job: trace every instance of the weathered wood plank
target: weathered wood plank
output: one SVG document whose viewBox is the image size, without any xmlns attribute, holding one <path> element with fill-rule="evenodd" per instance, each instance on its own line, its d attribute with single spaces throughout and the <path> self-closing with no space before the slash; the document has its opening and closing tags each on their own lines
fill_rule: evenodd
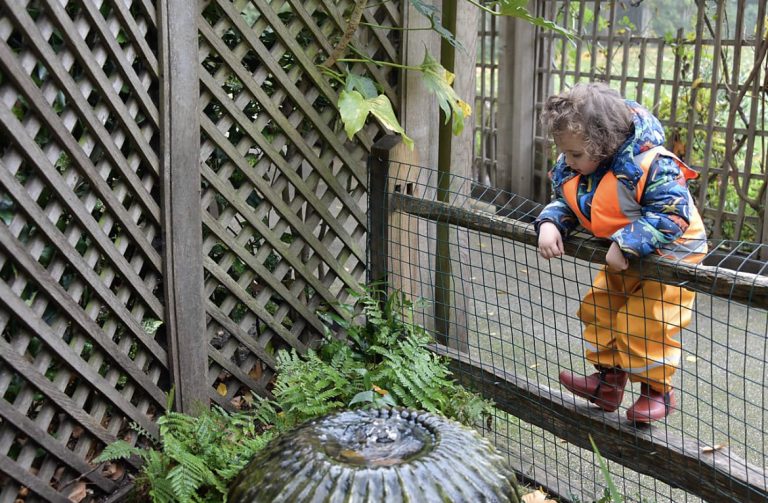
<svg viewBox="0 0 768 503">
<path fill-rule="evenodd" d="M 28 471 L 19 466 L 14 460 L 3 454 L 0 457 L 0 472 L 7 474 L 20 483 L 27 487 L 46 501 L 53 503 L 71 503 L 71 501 L 64 495 L 57 492 L 46 483 Z"/>
<path fill-rule="evenodd" d="M 277 335 L 284 341 L 301 353 L 306 351 L 306 345 L 303 343 L 268 312 L 265 307 L 260 304 L 247 292 L 225 271 L 215 262 L 207 256 L 204 260 L 205 268 L 222 284 L 257 316 Z"/>
<path fill-rule="evenodd" d="M 98 195 L 108 209 L 121 223 L 136 244 L 152 264 L 159 270 L 160 264 L 159 256 L 147 239 L 145 234 L 130 216 L 107 183 L 99 174 L 91 159 L 86 155 L 81 146 L 68 130 L 43 96 L 40 90 L 29 77 L 16 64 L 10 50 L 5 43 L 0 43 L 0 60 L 19 87 L 23 90 L 26 97 L 35 108 L 51 133 L 61 144 L 65 152 L 88 180 L 93 192 Z M 159 208 L 134 172 L 127 168 L 128 164 L 120 154 L 116 166 L 132 191 L 135 197 L 141 203 L 148 216 L 154 217 L 154 224 L 159 223 Z M 21 138 L 21 133 L 17 131 L 16 136 L 20 144 L 24 146 L 27 154 L 33 157 L 36 145 L 28 136 Z M 56 180 L 50 170 L 43 170 L 49 183 L 56 184 Z"/>
<path fill-rule="evenodd" d="M 504 139 L 497 142 L 498 154 L 496 187 L 529 198 L 533 197 L 534 178 L 534 136 L 536 111 L 535 90 L 535 47 L 534 26 L 524 20 L 506 17 L 499 21 L 504 26 L 501 55 L 499 66 L 499 99 L 498 112 L 499 132 L 504 133 Z"/>
<path fill-rule="evenodd" d="M 120 118 L 121 123 L 129 133 L 143 160 L 157 172 L 158 162 L 157 156 L 136 124 L 135 120 L 130 114 L 122 100 L 107 79 L 100 65 L 93 61 L 89 50 L 81 38 L 78 42 L 78 37 L 72 37 L 68 39 L 75 45 L 78 55 L 84 58 L 84 68 L 94 80 L 110 107 Z M 12 16 L 17 26 L 22 29 L 29 40 L 29 45 L 40 57 L 44 61 L 52 76 L 60 83 L 62 90 L 72 102 L 84 99 L 69 73 L 61 65 L 60 60 L 46 40 L 42 38 L 34 22 L 29 15 L 25 6 L 20 0 L 8 0 L 11 4 L 6 12 Z M 65 25 L 71 28 L 71 20 Z M 78 32 L 72 28 L 74 34 Z"/>
<path fill-rule="evenodd" d="M 0 408 L 0 415 L 4 420 L 13 425 L 37 444 L 48 452 L 52 454 L 60 461 L 76 473 L 84 474 L 84 478 L 88 480 L 104 491 L 108 493 L 114 490 L 116 486 L 114 482 L 103 476 L 100 471 L 94 471 L 93 467 L 41 428 L 34 422 L 11 405 L 4 402 Z"/>
<path fill-rule="evenodd" d="M 0 224 L 0 245 L 6 249 L 14 258 L 16 263 L 22 267 L 43 289 L 48 297 L 64 312 L 68 314 L 70 320 L 88 335 L 127 374 L 150 396 L 161 406 L 165 404 L 165 395 L 131 359 L 119 349 L 113 340 L 104 333 L 99 325 L 85 314 L 83 310 L 61 285 L 37 261 L 32 258 L 18 241 L 9 231 L 7 227 Z M 145 333 L 143 339 L 147 338 Z"/>
<path fill-rule="evenodd" d="M 389 134 L 373 145 L 368 164 L 369 174 L 369 202 L 368 213 L 369 217 L 368 230 L 368 254 L 367 258 L 368 268 L 367 283 L 388 283 L 389 245 L 388 232 L 389 228 L 388 179 L 390 160 L 392 149 L 400 143 L 400 138 Z"/>
<path fill-rule="evenodd" d="M 61 179 L 54 167 L 32 138 L 23 133 L 23 128 L 13 128 L 12 124 L 19 124 L 9 109 L 0 103 L 0 129 L 9 137 L 14 137 L 22 152 L 31 163 L 35 165 L 61 201 L 62 205 L 70 212 L 104 254 L 125 279 L 136 291 L 144 293 L 148 305 L 162 314 L 162 308 L 156 309 L 158 305 L 151 301 L 152 293 L 147 292 L 142 280 L 131 267 L 126 258 L 117 251 L 114 245 L 87 210 L 83 207 L 82 203 L 66 184 L 61 183 Z"/>
<path fill-rule="evenodd" d="M 749 274 L 728 269 L 677 262 L 652 255 L 640 260 L 630 260 L 630 269 L 624 274 L 641 274 L 644 278 L 652 279 L 671 284 L 684 284 L 685 288 L 745 303 L 751 306 L 768 310 L 768 276 Z M 536 233 L 532 225 L 478 211 L 472 211 L 436 201 L 424 200 L 400 194 L 393 194 L 391 204 L 393 208 L 430 220 L 446 222 L 534 246 L 538 244 Z M 572 236 L 563 243 L 566 255 L 593 262 L 603 263 L 608 249 L 603 240 Z"/>
<path fill-rule="evenodd" d="M 199 99 L 197 3 L 184 0 L 162 0 L 158 8 L 158 17 L 162 82 L 160 101 L 162 105 L 161 124 L 163 227 L 165 232 L 164 267 L 164 281 L 166 305 L 166 328 L 169 344 L 169 365 L 176 390 L 175 396 L 177 409 L 188 414 L 198 413 L 200 403 L 207 407 L 208 402 L 206 390 L 207 352 L 203 283 L 201 206 L 200 145 L 200 112 L 197 105 Z"/>
<path fill-rule="evenodd" d="M 102 376 L 91 365 L 85 365 L 79 354 L 61 338 L 38 316 L 10 289 L 6 283 L 0 281 L 0 301 L 9 310 L 59 357 L 64 363 L 85 380 L 123 413 L 154 435 L 157 435 L 157 427 L 146 415 L 140 412 Z M 4 342 L 6 346 L 3 352 L 12 351 L 15 357 L 24 358 L 13 348 Z M 39 375 L 43 379 L 47 378 L 43 375 Z M 66 412 L 73 413 L 68 408 Z M 6 355 L 11 359 L 11 355 Z"/>
<path fill-rule="evenodd" d="M 123 324 L 129 329 L 159 361 L 162 366 L 167 366 L 167 356 L 165 351 L 155 340 L 148 336 L 139 323 L 123 304 L 115 299 L 114 295 L 104 283 L 102 279 L 75 249 L 67 242 L 65 237 L 45 215 L 20 184 L 5 167 L 4 163 L 0 160 L 0 185 L 4 186 L 32 220 L 45 234 L 51 242 L 67 261 L 74 266 L 87 283 L 102 300 L 120 319 Z M 162 306 L 146 287 L 141 290 L 133 290 L 142 295 L 143 300 L 158 319 L 162 319 L 164 310 Z"/>
<path fill-rule="evenodd" d="M 768 501 L 768 479 L 763 468 L 750 465 L 726 448 L 709 453 L 701 452 L 705 445 L 678 435 L 664 427 L 636 427 L 622 418 L 619 413 L 607 413 L 589 404 L 586 400 L 543 386 L 488 365 L 476 362 L 468 355 L 443 346 L 432 345 L 433 351 L 450 359 L 450 367 L 455 378 L 462 384 L 493 400 L 497 407 L 527 422 L 540 427 L 573 444 L 591 450 L 590 435 L 594 440 L 602 455 L 640 473 L 651 475 L 656 479 L 710 501 Z"/>
</svg>

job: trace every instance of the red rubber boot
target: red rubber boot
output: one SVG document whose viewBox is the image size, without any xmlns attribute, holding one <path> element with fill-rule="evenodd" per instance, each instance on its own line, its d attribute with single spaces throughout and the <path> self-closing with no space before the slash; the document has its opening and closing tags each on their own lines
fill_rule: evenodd
<svg viewBox="0 0 768 503">
<path fill-rule="evenodd" d="M 625 386 L 628 379 L 628 374 L 619 368 L 613 368 L 599 368 L 599 372 L 586 376 L 578 376 L 568 371 L 562 371 L 559 376 L 560 383 L 575 395 L 585 398 L 607 412 L 614 412 L 622 402 Z"/>
<path fill-rule="evenodd" d="M 660 392 L 653 389 L 647 384 L 643 383 L 641 386 L 641 394 L 637 401 L 627 411 L 626 415 L 628 420 L 635 423 L 648 423 L 666 418 L 669 414 L 676 406 L 676 402 L 673 390 L 666 392 Z"/>
</svg>

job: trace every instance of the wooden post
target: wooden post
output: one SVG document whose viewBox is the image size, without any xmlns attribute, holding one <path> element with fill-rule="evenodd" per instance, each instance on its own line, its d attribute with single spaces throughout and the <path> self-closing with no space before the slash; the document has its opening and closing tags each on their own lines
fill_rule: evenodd
<svg viewBox="0 0 768 503">
<path fill-rule="evenodd" d="M 199 14 L 198 2 L 183 0 L 162 0 L 158 10 L 160 37 L 161 73 L 161 112 L 162 192 L 164 243 L 164 278 L 169 367 L 175 390 L 175 406 L 179 411 L 189 414 L 199 411 L 201 404 L 207 408 L 206 378 L 207 372 L 207 342 L 203 290 L 201 190 L 200 165 L 199 76 L 197 19 Z"/>
<path fill-rule="evenodd" d="M 438 131 L 436 125 L 439 109 L 435 95 L 428 91 L 419 72 L 403 71 L 402 78 L 400 112 L 401 123 L 415 144 L 415 159 L 419 159 L 421 165 L 433 168 L 437 165 Z M 426 49 L 433 57 L 438 58 L 440 47 L 440 36 L 433 30 L 429 29 L 431 25 L 430 20 L 418 12 L 411 2 L 407 2 L 404 6 L 403 26 L 408 29 L 402 33 L 402 60 L 404 64 L 416 66 L 423 62 Z M 419 220 L 417 224 L 422 241 L 416 257 L 411 256 L 410 269 L 415 270 L 422 264 L 428 264 L 429 254 L 434 253 L 435 233 L 435 223 Z M 409 294 L 412 298 L 420 298 L 429 304 L 433 299 L 433 277 L 418 270 L 410 279 L 412 290 Z M 418 189 L 424 189 L 423 197 L 433 197 L 431 186 L 435 183 L 429 179 L 429 174 L 425 173 L 423 179 L 413 185 Z M 425 313 L 420 321 L 429 332 L 434 332 L 434 315 Z"/>
<path fill-rule="evenodd" d="M 458 266 L 452 275 L 453 283 L 453 303 L 448 335 L 448 346 L 465 352 L 469 351 L 469 335 L 467 314 L 470 304 L 467 299 L 472 296 L 472 286 L 466 288 L 473 274 L 471 264 L 469 234 L 458 227 L 452 226 L 453 231 L 450 237 L 450 247 L 451 261 Z M 468 103 L 475 103 L 476 85 L 477 45 L 478 41 L 477 32 L 479 24 L 480 12 L 477 7 L 467 2 L 459 2 L 457 6 L 457 17 L 461 22 L 457 23 L 455 36 L 463 45 L 465 49 L 456 51 L 454 59 L 457 70 L 454 82 L 454 88 L 459 97 Z M 451 137 L 450 171 L 455 177 L 451 189 L 452 197 L 459 193 L 460 197 L 466 196 L 468 201 L 471 196 L 472 165 L 474 156 L 474 125 L 475 115 L 465 118 L 464 130 L 460 135 Z"/>
<path fill-rule="evenodd" d="M 388 283 L 389 247 L 388 228 L 389 230 L 388 192 L 387 188 L 389 164 L 392 149 L 400 142 L 400 136 L 388 135 L 374 144 L 368 162 L 369 175 L 368 184 L 369 189 L 368 214 L 368 272 L 367 283 Z"/>
<path fill-rule="evenodd" d="M 533 199 L 534 161 L 534 120 L 536 116 L 535 103 L 535 79 L 536 75 L 535 60 L 536 51 L 533 25 L 520 19 L 505 17 L 501 20 L 499 75 L 498 105 L 497 170 L 497 188 L 509 191 L 529 199 Z"/>
<path fill-rule="evenodd" d="M 450 232 L 450 225 L 444 222 L 438 221 L 436 225 L 435 280 L 435 291 L 434 295 L 435 305 L 435 338 L 439 343 L 448 345 L 449 337 L 453 295 Z M 437 201 L 448 203 L 450 196 L 452 131 L 452 118 L 446 122 L 443 116 L 444 112 L 440 111 L 435 119 L 439 122 L 439 131 L 437 193 Z M 443 26 L 452 33 L 456 33 L 457 19 L 457 0 L 444 0 L 442 12 L 443 16 Z M 443 67 L 449 72 L 454 73 L 455 67 L 455 48 L 446 40 L 442 38 L 440 60 Z"/>
<path fill-rule="evenodd" d="M 429 254 L 423 239 L 427 230 L 427 221 L 393 208 L 390 203 L 393 194 L 403 194 L 418 198 L 423 198 L 423 186 L 418 183 L 421 171 L 418 166 L 418 154 L 406 147 L 399 136 L 391 135 L 383 138 L 374 145 L 369 159 L 368 264 L 368 282 L 385 281 L 387 291 L 400 290 L 411 300 L 422 299 L 429 290 L 429 285 L 424 285 L 419 279 L 424 276 L 423 268 L 430 267 Z M 417 319 L 418 324 L 428 326 L 427 319 Z"/>
</svg>

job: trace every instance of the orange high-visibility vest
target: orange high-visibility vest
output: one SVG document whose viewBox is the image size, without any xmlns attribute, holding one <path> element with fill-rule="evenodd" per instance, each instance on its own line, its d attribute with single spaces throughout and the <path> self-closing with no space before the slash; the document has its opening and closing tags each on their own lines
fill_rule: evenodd
<svg viewBox="0 0 768 503">
<path fill-rule="evenodd" d="M 657 155 L 664 155 L 673 158 L 680 168 L 686 180 L 696 178 L 698 174 L 677 157 L 662 146 L 658 146 L 640 154 L 634 158 L 635 163 L 641 168 L 643 173 L 635 188 L 634 193 L 619 180 L 612 171 L 608 171 L 600 181 L 593 196 L 591 210 L 591 219 L 587 219 L 580 209 L 577 198 L 577 191 L 581 175 L 577 175 L 563 184 L 563 196 L 583 227 L 596 236 L 602 238 L 609 238 L 616 232 L 642 216 L 641 201 L 650 168 Z M 689 226 L 681 237 L 674 242 L 675 246 L 668 245 L 656 251 L 662 255 L 683 256 L 693 253 L 706 253 L 706 233 L 703 222 L 689 193 L 690 222 Z"/>
</svg>

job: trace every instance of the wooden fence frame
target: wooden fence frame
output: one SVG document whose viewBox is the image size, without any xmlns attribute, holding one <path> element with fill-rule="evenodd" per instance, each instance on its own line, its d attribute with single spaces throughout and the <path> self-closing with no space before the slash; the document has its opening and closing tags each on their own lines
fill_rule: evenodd
<svg viewBox="0 0 768 503">
<path fill-rule="evenodd" d="M 198 54 L 198 1 L 166 0 L 159 7 L 160 44 L 161 66 L 167 73 L 162 80 L 161 97 L 162 111 L 161 120 L 163 163 L 162 175 L 165 297 L 166 313 L 166 334 L 168 338 L 168 359 L 174 386 L 176 408 L 181 412 L 192 414 L 200 411 L 201 404 L 207 403 L 205 376 L 207 372 L 207 350 L 204 294 L 203 290 L 202 217 L 200 202 L 200 132 Z"/>
<path fill-rule="evenodd" d="M 274 352 L 289 346 L 302 353 L 323 332 L 317 309 L 348 299 L 349 289 L 359 291 L 366 269 L 366 155 L 385 126 L 370 120 L 352 141 L 333 125 L 339 93 L 315 63 L 348 28 L 344 14 L 354 1 L 287 2 L 278 13 L 261 0 L 147 0 L 131 3 L 0 0 L 0 137 L 0 266 L 0 323 L 4 329 L 0 362 L 0 501 L 24 497 L 66 502 L 69 494 L 86 486 L 96 499 L 113 492 L 120 484 L 91 462 L 101 449 L 119 438 L 138 442 L 132 423 L 153 438 L 160 436 L 156 419 L 164 413 L 172 389 L 176 410 L 195 415 L 212 403 L 230 410 L 247 409 L 251 391 L 268 397 L 277 368 Z M 377 25 L 402 26 L 401 4 L 387 3 L 367 7 L 352 43 L 380 59 L 401 60 L 399 31 L 386 32 Z M 339 61 L 333 68 L 371 76 L 398 109 L 399 69 Z"/>
<path fill-rule="evenodd" d="M 768 500 L 768 477 L 763 469 L 750 464 L 727 448 L 702 454 L 707 446 L 686 439 L 662 428 L 634 426 L 620 420 L 617 415 L 606 414 L 568 393 L 551 389 L 475 360 L 467 353 L 437 344 L 432 347 L 436 353 L 449 358 L 454 377 L 462 384 L 493 400 L 499 409 L 547 431 L 579 447 L 591 449 L 590 435 L 599 442 L 603 456 L 637 472 L 649 475 L 660 481 L 711 501 L 721 501 L 726 496 L 738 501 Z M 386 155 L 379 158 L 372 157 L 369 165 L 371 180 L 381 180 L 382 190 L 370 191 L 371 230 L 379 232 L 375 242 L 376 252 L 370 254 L 370 269 L 374 278 L 385 279 L 391 253 L 397 256 L 396 246 L 387 242 L 389 218 L 396 212 L 481 232 L 533 246 L 537 244 L 537 236 L 532 224 L 473 209 L 462 208 L 438 201 L 426 200 L 401 192 L 387 194 L 385 182 L 396 165 Z M 661 281 L 686 282 L 686 288 L 728 298 L 768 310 L 768 277 L 721 268 L 670 261 L 660 257 L 652 256 L 631 263 L 630 268 L 641 272 L 645 277 Z M 566 256 L 602 262 L 608 249 L 600 240 L 572 237 L 564 244 Z M 385 137 L 374 148 L 374 152 L 385 152 L 398 143 Z M 557 494 L 556 481 L 534 481 Z"/>
</svg>

